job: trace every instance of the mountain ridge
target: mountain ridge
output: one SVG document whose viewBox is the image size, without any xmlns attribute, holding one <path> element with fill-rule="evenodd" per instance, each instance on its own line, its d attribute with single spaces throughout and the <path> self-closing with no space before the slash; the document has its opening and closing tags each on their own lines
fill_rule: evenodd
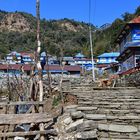
<svg viewBox="0 0 140 140">
<path fill-rule="evenodd" d="M 55 55 L 58 57 L 62 56 L 74 56 L 76 53 L 81 52 L 88 57 L 90 57 L 89 31 L 89 25 L 88 23 L 80 22 L 70 19 L 64 18 L 65 19 L 55 20 L 51 20 L 41 19 L 40 23 L 41 27 L 40 31 L 41 37 L 42 47 L 42 51 L 46 51 L 50 54 Z M 0 10 L 0 54 L 2 58 L 3 56 L 11 51 L 30 51 L 30 52 L 34 51 L 37 46 L 36 39 L 36 18 L 30 14 L 23 12 L 7 12 Z M 133 15 L 127 12 L 123 14 L 121 19 L 119 19 L 119 18 L 114 21 L 110 27 L 104 30 L 98 30 L 93 24 L 92 26 L 93 44 L 94 56 L 96 56 L 102 53 L 112 51 L 117 51 L 117 48 L 115 48 L 116 44 L 114 43 L 117 36 L 125 24 L 125 23 L 129 21 L 135 17 L 140 15 L 140 7 L 138 7 Z"/>
</svg>

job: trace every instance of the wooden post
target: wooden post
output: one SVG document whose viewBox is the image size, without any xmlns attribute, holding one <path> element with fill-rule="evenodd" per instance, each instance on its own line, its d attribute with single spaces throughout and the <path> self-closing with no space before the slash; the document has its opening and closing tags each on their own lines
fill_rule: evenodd
<svg viewBox="0 0 140 140">
<path fill-rule="evenodd" d="M 49 84 L 48 82 L 49 86 L 48 84 L 49 88 L 49 94 L 51 94 L 51 86 L 52 88 L 51 83 L 51 76 L 49 70 L 49 65 L 48 60 L 49 62 L 48 58 L 49 60 L 48 56 L 48 52 L 46 50 L 47 54 L 46 52 L 46 57 L 47 59 L 46 58 L 47 62 L 48 71 L 47 69 L 48 80 Z"/>
<path fill-rule="evenodd" d="M 38 46 L 36 52 L 36 58 L 35 56 L 36 62 L 36 66 L 38 71 L 37 80 L 38 78 L 39 92 L 39 101 L 42 102 L 43 100 L 43 90 L 42 75 L 42 69 L 39 56 L 40 54 L 41 49 L 40 34 L 40 0 L 36 0 L 36 9 L 37 23 L 37 44 Z M 39 125 L 40 131 L 43 131 L 44 129 L 44 124 L 42 123 Z M 39 112 L 41 112 L 42 114 L 43 110 L 43 106 L 39 106 Z M 40 140 L 44 140 L 45 139 L 43 134 L 42 136 L 41 134 L 40 139 Z"/>
</svg>

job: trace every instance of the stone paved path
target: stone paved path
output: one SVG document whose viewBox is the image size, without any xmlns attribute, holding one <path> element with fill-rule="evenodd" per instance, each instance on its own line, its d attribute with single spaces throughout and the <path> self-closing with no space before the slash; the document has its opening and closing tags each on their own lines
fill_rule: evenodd
<svg viewBox="0 0 140 140">
<path fill-rule="evenodd" d="M 101 140 L 140 140 L 140 89 L 132 88 L 126 88 L 104 89 L 93 89 L 92 87 L 84 86 L 80 86 L 78 87 L 73 87 L 70 92 L 70 94 L 77 96 L 78 102 L 78 106 L 69 107 L 66 108 L 65 111 L 70 113 L 73 120 L 75 119 L 75 123 L 80 120 L 80 124 L 76 125 L 77 132 L 75 136 L 78 139 L 96 139 L 94 138 Z M 72 131 L 72 126 L 68 126 L 70 127 L 67 127 L 67 132 Z"/>
</svg>

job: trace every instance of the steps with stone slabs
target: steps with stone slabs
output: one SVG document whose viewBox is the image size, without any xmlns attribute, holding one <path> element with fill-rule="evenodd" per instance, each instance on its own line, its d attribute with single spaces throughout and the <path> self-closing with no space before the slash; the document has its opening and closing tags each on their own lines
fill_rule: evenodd
<svg viewBox="0 0 140 140">
<path fill-rule="evenodd" d="M 97 123 L 98 124 L 97 131 L 97 139 L 104 140 L 125 140 L 125 139 L 129 140 L 140 139 L 140 89 L 135 88 L 125 89 L 118 89 L 120 88 L 114 90 L 112 89 L 94 90 L 90 90 L 89 86 L 87 91 L 85 87 L 78 87 L 76 90 L 76 86 L 74 90 L 69 93 L 76 96 L 77 96 L 78 101 L 78 105 L 75 109 L 75 111 L 80 111 L 84 113 L 84 120 L 86 121 L 90 120 Z M 95 130 L 90 130 L 93 131 Z"/>
</svg>

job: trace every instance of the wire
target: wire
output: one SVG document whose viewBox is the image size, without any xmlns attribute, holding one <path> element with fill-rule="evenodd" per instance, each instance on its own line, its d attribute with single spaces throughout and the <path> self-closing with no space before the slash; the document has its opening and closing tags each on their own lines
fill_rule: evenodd
<svg viewBox="0 0 140 140">
<path fill-rule="evenodd" d="M 92 13 L 92 0 L 89 0 L 89 22 L 91 24 L 93 20 L 93 24 L 96 20 L 95 20 L 95 17 L 96 17 L 96 7 L 97 7 L 97 1 L 96 0 L 94 0 L 93 6 L 95 6 L 93 7 L 93 13 Z M 91 15 L 93 16 L 91 17 Z M 92 14 L 91 14 L 92 13 Z M 92 18 L 93 17 L 93 18 Z M 92 19 L 92 20 L 91 20 Z"/>
</svg>

